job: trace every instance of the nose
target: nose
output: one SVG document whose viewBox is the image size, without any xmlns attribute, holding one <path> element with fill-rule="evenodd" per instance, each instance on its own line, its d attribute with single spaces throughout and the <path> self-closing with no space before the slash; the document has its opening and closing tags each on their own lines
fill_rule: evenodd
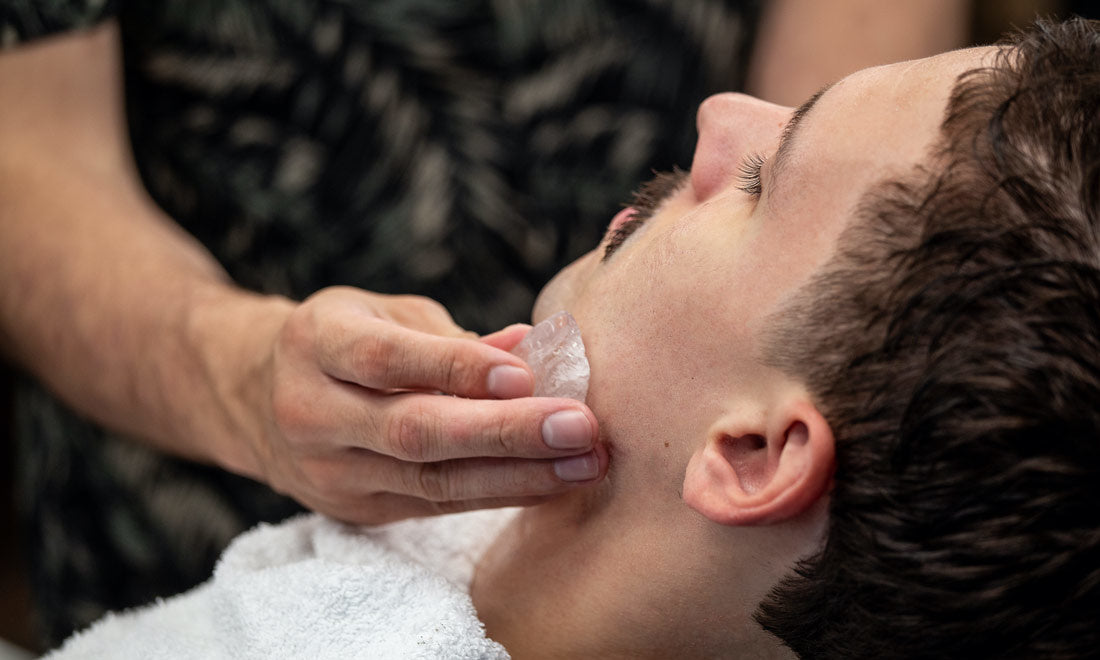
<svg viewBox="0 0 1100 660">
<path fill-rule="evenodd" d="M 745 155 L 756 153 L 768 157 L 773 153 L 782 131 L 792 112 L 792 108 L 776 105 L 744 94 L 724 93 L 711 96 L 702 103 L 697 114 L 697 129 L 699 133 L 691 170 L 691 182 L 697 200 L 703 201 L 720 191 L 736 179 Z"/>
</svg>

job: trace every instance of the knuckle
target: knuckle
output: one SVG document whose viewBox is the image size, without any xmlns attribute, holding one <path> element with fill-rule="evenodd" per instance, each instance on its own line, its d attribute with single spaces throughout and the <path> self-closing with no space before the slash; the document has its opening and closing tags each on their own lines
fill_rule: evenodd
<svg viewBox="0 0 1100 660">
<path fill-rule="evenodd" d="M 412 295 L 407 297 L 406 303 L 422 312 L 431 314 L 446 313 L 445 307 L 437 301 L 423 296 Z"/>
<path fill-rule="evenodd" d="M 427 414 L 421 406 L 411 406 L 395 414 L 390 418 L 386 434 L 394 457 L 408 461 L 423 462 L 431 459 L 431 427 L 433 423 L 434 416 Z"/>
<path fill-rule="evenodd" d="M 452 448 L 455 456 L 471 457 L 475 456 L 496 457 L 507 457 L 517 453 L 516 430 L 514 423 L 506 414 L 498 414 L 490 418 L 472 414 L 463 416 L 451 416 L 439 425 L 438 442 Z"/>
<path fill-rule="evenodd" d="M 307 347 L 311 343 L 312 325 L 309 312 L 300 306 L 289 315 L 280 332 L 280 340 L 287 346 L 296 349 Z"/>
<path fill-rule="evenodd" d="M 497 414 L 491 418 L 475 417 L 455 417 L 448 420 L 444 428 L 444 439 L 448 442 L 465 447 L 467 455 L 494 456 L 512 456 L 516 451 L 513 425 L 506 414 Z"/>
<path fill-rule="evenodd" d="M 501 495 L 520 496 L 537 494 L 542 492 L 547 484 L 544 484 L 540 474 L 533 474 L 520 463 L 513 462 L 503 469 L 500 479 Z"/>
<path fill-rule="evenodd" d="M 496 448 L 501 456 L 506 456 L 511 455 L 514 451 L 511 425 L 504 416 L 498 417 L 494 426 L 489 440 L 495 444 Z"/>
<path fill-rule="evenodd" d="M 444 364 L 445 372 L 442 376 L 448 388 L 452 391 L 464 391 L 471 389 L 466 385 L 472 385 L 477 377 L 479 360 L 468 347 L 462 346 L 451 352 Z"/>
<path fill-rule="evenodd" d="M 321 338 L 318 333 L 318 324 L 312 309 L 302 304 L 292 311 L 280 329 L 275 349 L 281 359 L 294 361 L 296 360 L 309 359 L 318 352 L 318 343 Z"/>
<path fill-rule="evenodd" d="M 394 374 L 395 366 L 401 364 L 400 356 L 396 354 L 400 351 L 400 346 L 396 346 L 377 334 L 373 333 L 364 336 L 355 342 L 352 359 L 356 374 L 368 382 L 374 384 L 383 384 L 391 381 L 400 374 Z"/>
<path fill-rule="evenodd" d="M 451 499 L 451 492 L 450 473 L 445 464 L 433 463 L 419 464 L 414 472 L 416 481 L 415 485 L 416 491 L 425 499 L 435 502 L 443 502 Z"/>
</svg>

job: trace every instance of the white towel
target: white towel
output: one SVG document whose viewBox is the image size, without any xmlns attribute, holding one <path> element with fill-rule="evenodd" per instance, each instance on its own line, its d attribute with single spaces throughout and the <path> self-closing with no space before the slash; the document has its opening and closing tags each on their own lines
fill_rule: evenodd
<svg viewBox="0 0 1100 660">
<path fill-rule="evenodd" d="M 468 593 L 475 566 L 487 545 L 517 511 L 509 508 L 406 521 L 376 528 L 354 528 L 314 515 L 298 516 L 278 525 L 262 525 L 238 537 L 223 554 L 210 581 L 188 592 L 134 611 L 110 615 L 67 640 L 63 646 L 47 657 L 53 660 L 84 658 L 223 658 L 235 660 L 279 658 L 402 658 L 492 659 L 509 657 L 504 648 L 486 637 Z"/>
</svg>

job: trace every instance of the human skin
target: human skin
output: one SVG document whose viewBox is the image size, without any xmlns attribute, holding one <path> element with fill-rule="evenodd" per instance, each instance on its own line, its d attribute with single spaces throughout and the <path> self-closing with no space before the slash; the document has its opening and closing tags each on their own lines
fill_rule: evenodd
<svg viewBox="0 0 1100 660">
<path fill-rule="evenodd" d="M 51 38 L 0 55 L 0 98 L 15 99 L 0 112 L 0 357 L 23 367 L 83 415 L 153 446 L 261 480 L 313 509 L 350 522 L 371 523 L 478 507 L 532 503 L 603 476 L 607 455 L 595 445 L 598 425 L 590 410 L 575 400 L 529 398 L 533 383 L 529 367 L 506 351 L 522 337 L 523 328 L 512 328 L 480 341 L 456 326 L 440 304 L 412 296 L 384 296 L 349 288 L 328 288 L 301 302 L 253 293 L 235 286 L 208 252 L 153 204 L 143 189 L 128 145 L 122 91 L 122 68 L 117 24 L 110 22 L 93 30 Z"/>
<path fill-rule="evenodd" d="M 0 355 L 27 370 L 80 413 L 112 429 L 178 455 L 213 464 L 265 482 L 311 508 L 350 522 L 371 523 L 477 507 L 532 503 L 601 478 L 607 469 L 606 453 L 596 444 L 597 420 L 583 404 L 560 399 L 532 399 L 529 368 L 506 352 L 523 332 L 514 328 L 476 343 L 437 304 L 423 298 L 382 296 L 348 288 L 325 289 L 301 303 L 276 296 L 262 296 L 235 287 L 209 253 L 156 207 L 142 189 L 126 139 L 117 25 L 111 22 L 93 30 L 52 38 L 0 55 L 0 96 L 16 100 L 0 112 Z M 806 34 L 820 22 L 785 22 L 783 30 Z M 766 80 L 795 81 L 788 73 L 768 65 Z M 442 391 L 462 398 L 410 393 L 392 394 L 395 389 Z M 771 62 L 779 54 L 768 51 L 756 60 Z M 797 7 L 783 16 L 810 17 Z M 859 51 L 852 63 L 871 53 Z"/>
<path fill-rule="evenodd" d="M 612 457 L 612 469 L 603 483 L 520 513 L 482 558 L 471 591 L 489 635 L 519 657 L 782 657 L 787 651 L 750 619 L 759 601 L 793 565 L 820 547 L 827 521 L 828 488 L 833 471 L 833 436 L 801 379 L 765 364 L 762 355 L 769 320 L 831 256 L 863 193 L 884 178 L 902 175 L 928 160 L 956 75 L 981 64 L 993 49 L 973 49 L 858 72 L 829 88 L 803 118 L 781 168 L 775 168 L 775 151 L 793 110 L 734 93 L 709 98 L 698 112 L 699 138 L 689 180 L 605 261 L 599 247 L 561 272 L 540 295 L 533 314 L 536 321 L 559 309 L 571 310 L 581 328 L 592 368 L 588 403 L 601 420 L 601 435 Z M 739 171 L 746 156 L 762 154 L 761 195 L 746 193 Z"/>
</svg>

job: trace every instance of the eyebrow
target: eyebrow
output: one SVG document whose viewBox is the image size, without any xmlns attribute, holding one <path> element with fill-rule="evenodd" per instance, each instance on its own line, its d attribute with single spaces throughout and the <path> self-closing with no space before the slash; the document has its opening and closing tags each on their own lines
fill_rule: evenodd
<svg viewBox="0 0 1100 660">
<path fill-rule="evenodd" d="M 782 131 L 773 164 L 771 177 L 774 184 L 769 188 L 774 188 L 778 182 L 779 176 L 786 162 L 790 157 L 798 132 L 800 126 L 822 96 L 832 87 L 834 83 L 830 83 L 821 88 L 795 110 Z"/>
</svg>

